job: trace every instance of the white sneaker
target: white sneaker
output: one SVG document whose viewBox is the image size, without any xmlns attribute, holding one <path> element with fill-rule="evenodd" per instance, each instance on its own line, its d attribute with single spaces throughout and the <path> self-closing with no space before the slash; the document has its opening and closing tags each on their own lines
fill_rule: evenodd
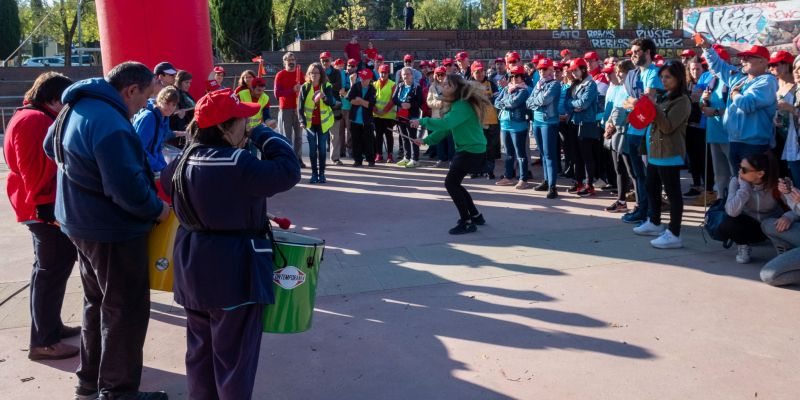
<svg viewBox="0 0 800 400">
<path fill-rule="evenodd" d="M 748 245 L 737 245 L 737 251 L 736 262 L 741 264 L 745 264 L 751 262 L 751 247 Z"/>
<path fill-rule="evenodd" d="M 633 232 L 638 235 L 647 236 L 661 236 L 664 232 L 666 230 L 666 226 L 663 224 L 657 225 L 653 224 L 649 219 L 647 221 L 638 226 L 633 228 Z"/>
<path fill-rule="evenodd" d="M 415 168 L 418 166 L 418 162 L 414 160 L 410 160 L 405 164 L 405 168 Z"/>
<path fill-rule="evenodd" d="M 405 158 L 403 158 L 395 164 L 396 166 L 401 167 L 405 167 L 409 160 Z"/>
<path fill-rule="evenodd" d="M 651 245 L 656 248 L 663 249 L 670 249 L 679 248 L 683 247 L 681 238 L 675 236 L 668 228 L 662 235 L 657 238 L 650 241 Z"/>
</svg>

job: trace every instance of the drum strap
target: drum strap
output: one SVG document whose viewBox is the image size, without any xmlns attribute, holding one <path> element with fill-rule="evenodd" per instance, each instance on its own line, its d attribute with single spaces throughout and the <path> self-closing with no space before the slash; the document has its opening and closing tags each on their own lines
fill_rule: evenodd
<svg viewBox="0 0 800 400">
<path fill-rule="evenodd" d="M 192 153 L 201 146 L 198 142 L 194 142 L 184 151 L 180 158 L 174 173 L 172 181 L 172 198 L 173 204 L 178 205 L 175 208 L 176 214 L 180 214 L 181 223 L 187 230 L 194 231 L 208 231 L 209 229 L 203 225 L 196 213 L 188 197 L 188 189 L 185 174 L 189 159 Z"/>
</svg>

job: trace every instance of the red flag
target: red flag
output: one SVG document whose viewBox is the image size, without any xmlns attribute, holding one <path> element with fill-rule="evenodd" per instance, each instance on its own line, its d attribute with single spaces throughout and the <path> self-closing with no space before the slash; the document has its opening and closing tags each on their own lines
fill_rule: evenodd
<svg viewBox="0 0 800 400">
<path fill-rule="evenodd" d="M 296 66 L 296 77 L 297 83 L 302 85 L 305 81 L 303 75 L 301 71 L 301 66 L 302 65 L 298 64 Z"/>
</svg>

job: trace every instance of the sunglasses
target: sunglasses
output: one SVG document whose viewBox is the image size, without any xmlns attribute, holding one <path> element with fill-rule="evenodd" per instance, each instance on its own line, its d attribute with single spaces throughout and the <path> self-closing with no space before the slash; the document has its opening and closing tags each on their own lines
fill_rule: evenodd
<svg viewBox="0 0 800 400">
<path fill-rule="evenodd" d="M 516 74 L 511 77 L 513 78 L 517 78 L 524 79 L 525 76 L 520 74 Z"/>
</svg>

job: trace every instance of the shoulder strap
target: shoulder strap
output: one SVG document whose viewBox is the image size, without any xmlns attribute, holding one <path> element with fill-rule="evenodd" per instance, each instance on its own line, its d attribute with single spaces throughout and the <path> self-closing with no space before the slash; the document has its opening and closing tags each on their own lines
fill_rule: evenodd
<svg viewBox="0 0 800 400">
<path fill-rule="evenodd" d="M 172 198 L 173 204 L 178 205 L 175 208 L 176 214 L 180 216 L 181 224 L 187 229 L 191 231 L 204 231 L 208 230 L 202 223 L 196 213 L 188 197 L 188 188 L 185 176 L 185 173 L 189 158 L 194 151 L 198 149 L 201 145 L 195 142 L 188 147 L 183 153 L 180 158 L 172 178 Z"/>
<path fill-rule="evenodd" d="M 153 114 L 155 118 L 156 119 L 155 124 L 154 134 L 149 146 L 148 145 L 149 150 L 149 154 L 155 154 L 156 150 L 156 147 L 158 143 L 158 136 L 160 133 L 160 124 L 161 122 L 155 112 L 153 112 Z"/>
</svg>

